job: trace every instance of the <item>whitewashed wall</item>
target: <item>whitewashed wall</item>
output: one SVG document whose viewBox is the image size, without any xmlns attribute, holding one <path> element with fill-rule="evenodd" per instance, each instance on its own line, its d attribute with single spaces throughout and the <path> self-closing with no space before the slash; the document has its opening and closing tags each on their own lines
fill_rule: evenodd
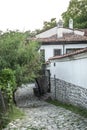
<svg viewBox="0 0 87 130">
<path fill-rule="evenodd" d="M 56 35 L 57 33 L 57 27 L 55 27 L 53 28 L 48 30 L 37 35 L 36 34 L 36 38 L 47 38 L 53 36 L 51 35 Z"/>
<path fill-rule="evenodd" d="M 51 74 L 51 78 L 54 78 L 54 74 L 55 75 L 57 79 L 61 79 L 67 82 L 74 84 L 78 86 L 80 86 L 84 88 L 87 88 L 87 53 L 83 53 L 85 54 L 78 55 L 68 58 L 61 59 L 59 60 L 51 61 L 50 67 L 49 67 Z M 56 64 L 56 66 L 54 66 L 54 61 Z"/>
<path fill-rule="evenodd" d="M 74 30 L 74 32 L 75 34 L 83 36 L 84 34 L 84 32 L 78 30 Z"/>
<path fill-rule="evenodd" d="M 45 50 L 45 59 L 47 62 L 49 58 L 54 56 L 54 49 L 61 49 L 61 53 L 63 54 L 63 46 L 61 45 L 42 45 L 40 49 L 40 50 L 43 49 Z"/>
<path fill-rule="evenodd" d="M 66 53 L 66 49 L 75 48 L 83 48 L 87 47 L 87 44 L 67 44 L 65 45 L 42 45 L 40 49 L 44 49 L 45 51 L 45 59 L 47 62 L 49 58 L 54 56 L 54 49 L 61 49 L 61 54 L 65 53 L 64 54 Z"/>
<path fill-rule="evenodd" d="M 77 49 L 80 48 L 78 49 L 87 47 L 87 43 L 83 44 L 84 43 L 80 44 L 65 44 L 63 48 L 64 48 L 64 54 L 66 54 L 66 50 L 69 49 L 75 49 L 73 48 Z"/>
<path fill-rule="evenodd" d="M 75 34 L 83 36 L 84 34 L 84 32 L 78 30 L 74 30 L 66 28 L 61 28 L 55 27 L 53 28 L 48 30 L 37 35 L 36 34 L 36 38 L 47 38 L 57 34 L 57 37 L 59 37 L 63 36 L 63 33 L 73 33 L 74 31 Z"/>
</svg>

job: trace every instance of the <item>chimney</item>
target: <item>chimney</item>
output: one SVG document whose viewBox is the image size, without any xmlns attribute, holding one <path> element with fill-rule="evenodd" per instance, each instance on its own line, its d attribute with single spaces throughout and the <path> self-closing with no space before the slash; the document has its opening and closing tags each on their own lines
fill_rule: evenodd
<svg viewBox="0 0 87 130">
<path fill-rule="evenodd" d="M 58 26 L 57 24 L 58 28 L 63 28 L 63 21 L 60 19 L 58 22 Z"/>
<path fill-rule="evenodd" d="M 70 19 L 69 22 L 69 28 L 72 29 L 73 29 L 73 19 Z"/>
<path fill-rule="evenodd" d="M 57 38 L 59 38 L 63 37 L 63 21 L 61 20 L 59 20 L 57 27 Z"/>
</svg>

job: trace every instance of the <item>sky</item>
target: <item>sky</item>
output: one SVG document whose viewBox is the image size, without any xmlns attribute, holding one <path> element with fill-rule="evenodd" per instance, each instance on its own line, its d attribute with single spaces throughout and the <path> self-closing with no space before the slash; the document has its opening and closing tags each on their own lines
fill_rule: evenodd
<svg viewBox="0 0 87 130">
<path fill-rule="evenodd" d="M 66 11 L 69 4 L 69 1 L 71 0 L 0 0 L 0 30 L 5 31 L 8 29 L 11 30 L 16 30 L 25 31 L 29 30 L 34 31 L 36 29 L 41 29 L 43 26 L 43 22 L 46 21 L 50 21 L 52 17 L 53 18 L 56 18 L 57 22 L 60 18 L 61 20 L 61 14 Z"/>
</svg>

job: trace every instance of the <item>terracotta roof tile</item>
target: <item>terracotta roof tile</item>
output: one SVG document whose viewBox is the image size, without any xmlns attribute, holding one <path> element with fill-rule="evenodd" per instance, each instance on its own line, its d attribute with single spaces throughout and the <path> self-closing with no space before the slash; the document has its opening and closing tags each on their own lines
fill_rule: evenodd
<svg viewBox="0 0 87 130">
<path fill-rule="evenodd" d="M 79 31 L 85 32 L 85 35 L 84 36 L 73 34 L 75 33 L 67 33 L 63 34 L 63 37 L 59 38 L 57 38 L 57 34 L 52 36 L 48 38 L 34 38 L 36 37 L 32 38 L 29 38 L 29 40 L 32 40 L 46 43 L 49 42 L 47 43 L 54 42 L 69 42 L 82 41 L 87 41 L 87 29 L 80 29 Z"/>
<path fill-rule="evenodd" d="M 80 29 L 81 32 L 82 30 L 85 34 L 83 35 L 87 36 L 87 28 L 85 29 Z"/>
<path fill-rule="evenodd" d="M 58 37 L 55 35 L 51 37 L 47 38 L 32 38 L 28 40 L 32 40 L 46 43 L 49 42 L 70 42 L 75 41 L 73 42 L 78 41 L 87 41 L 87 36 L 83 36 L 70 34 L 64 34 L 64 36 L 60 38 L 56 38 Z"/>
<path fill-rule="evenodd" d="M 69 36 L 64 36 L 61 38 L 56 38 L 52 37 L 48 38 L 39 38 L 36 40 L 43 42 L 51 42 L 64 41 L 66 42 L 71 41 L 87 41 L 87 36 L 83 36 L 75 35 L 67 35 Z"/>
</svg>

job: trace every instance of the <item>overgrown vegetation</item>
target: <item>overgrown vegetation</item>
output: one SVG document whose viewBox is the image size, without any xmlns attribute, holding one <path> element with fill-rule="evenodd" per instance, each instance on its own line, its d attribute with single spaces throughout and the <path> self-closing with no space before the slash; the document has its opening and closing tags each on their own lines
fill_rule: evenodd
<svg viewBox="0 0 87 130">
<path fill-rule="evenodd" d="M 15 73 L 16 80 L 17 86 L 21 85 L 23 83 L 30 82 L 28 81 L 33 81 L 34 79 L 38 74 L 39 68 L 40 70 L 40 65 L 41 65 L 40 63 L 38 51 L 39 45 L 37 42 L 32 42 L 26 41 L 26 35 L 23 33 L 11 31 L 5 33 L 0 36 L 0 70 L 5 69 L 3 68 L 8 68 L 12 69 Z"/>
<path fill-rule="evenodd" d="M 74 23 L 74 28 L 82 29 L 87 28 L 87 0 L 70 0 L 69 5 L 66 11 L 67 12 L 63 12 L 62 15 L 61 14 L 64 23 L 64 27 L 69 27 L 69 20 L 72 19 L 73 19 Z M 42 29 L 36 29 L 34 32 L 34 34 L 38 34 L 50 29 L 57 26 L 58 19 L 57 21 L 56 18 L 51 18 L 51 20 L 49 21 L 45 21 L 44 20 Z"/>
<path fill-rule="evenodd" d="M 0 36 L 0 123 L 0 127 L 3 127 L 11 119 L 9 116 L 9 114 L 10 114 L 12 113 L 11 117 L 14 115 L 13 100 L 13 94 L 15 90 L 19 86 L 24 83 L 28 83 L 35 80 L 34 79 L 39 75 L 38 73 L 41 68 L 41 66 L 40 57 L 38 52 L 39 44 L 36 42 L 32 42 L 28 40 L 26 40 L 28 35 L 27 33 L 23 33 L 16 31 L 17 32 L 12 31 L 8 31 L 5 33 L 1 33 Z M 9 113 L 9 109 L 11 109 L 11 112 Z M 4 108 L 4 111 L 1 109 Z M 2 114 L 3 111 L 3 116 Z M 7 113 L 8 110 L 8 114 Z"/>
<path fill-rule="evenodd" d="M 69 23 L 69 19 L 72 18 L 74 22 L 74 28 L 79 28 L 80 29 L 87 28 L 87 14 L 86 16 L 87 12 L 87 0 L 70 0 L 70 2 L 66 12 L 63 13 L 62 16 L 64 22 L 64 26 L 67 27 L 68 27 Z"/>
<path fill-rule="evenodd" d="M 57 26 L 57 23 L 56 18 L 51 18 L 51 20 L 49 21 L 45 21 L 44 20 L 42 29 L 36 29 L 34 32 L 34 34 L 38 34 L 48 30 L 52 28 Z"/>
<path fill-rule="evenodd" d="M 3 128 L 5 128 L 8 123 L 13 120 L 17 119 L 21 119 L 25 116 L 23 112 L 18 108 L 13 105 L 13 109 L 11 109 L 9 108 L 7 112 L 5 114 L 3 113 L 0 113 L 0 130 Z M 3 114 L 5 115 L 3 117 Z"/>
<path fill-rule="evenodd" d="M 87 118 L 87 109 L 85 109 L 81 107 L 82 108 L 69 104 L 59 102 L 61 101 L 55 100 L 47 100 L 47 102 L 53 104 L 53 105 L 62 107 L 75 113 Z"/>
<path fill-rule="evenodd" d="M 7 105 L 6 103 L 7 107 L 11 107 L 13 103 L 13 93 L 16 87 L 16 82 L 14 74 L 12 70 L 10 69 L 2 69 L 0 73 L 0 89 L 2 92 L 5 99 L 7 103 Z"/>
</svg>

